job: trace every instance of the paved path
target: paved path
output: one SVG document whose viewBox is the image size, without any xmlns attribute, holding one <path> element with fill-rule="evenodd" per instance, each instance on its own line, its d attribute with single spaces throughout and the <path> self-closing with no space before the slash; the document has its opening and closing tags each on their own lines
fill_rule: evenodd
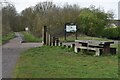
<svg viewBox="0 0 120 80">
<path fill-rule="evenodd" d="M 42 46 L 42 43 L 21 43 L 22 40 L 21 35 L 20 33 L 16 33 L 16 38 L 15 38 L 11 40 L 7 43 L 2 46 L 2 78 L 13 78 L 13 72 L 15 68 L 17 60 L 19 59 L 20 53 L 30 48 Z"/>
</svg>

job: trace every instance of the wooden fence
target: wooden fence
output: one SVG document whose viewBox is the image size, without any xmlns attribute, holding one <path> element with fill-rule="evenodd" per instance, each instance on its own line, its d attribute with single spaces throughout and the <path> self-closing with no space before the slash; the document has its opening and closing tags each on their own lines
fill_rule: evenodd
<svg viewBox="0 0 120 80">
<path fill-rule="evenodd" d="M 116 48 L 110 48 L 110 43 L 114 43 L 114 42 L 106 42 L 109 45 L 107 48 L 106 47 L 105 48 L 100 46 L 100 43 L 99 46 L 96 46 L 93 43 L 92 46 L 89 46 L 89 47 L 87 46 L 86 47 L 84 45 L 81 46 L 78 44 L 83 43 L 83 44 L 88 44 L 88 43 L 85 43 L 85 41 L 83 41 L 81 42 L 81 41 L 77 42 L 75 41 L 75 43 L 72 43 L 72 44 L 64 44 L 64 43 L 60 42 L 59 38 L 54 36 L 51 36 L 51 34 L 48 33 L 48 31 L 47 31 L 47 26 L 44 26 L 43 31 L 42 31 L 42 39 L 43 39 L 42 41 L 43 41 L 43 43 L 44 45 L 48 45 L 48 46 L 63 46 L 63 47 L 67 47 L 67 48 L 73 48 L 74 52 L 78 52 L 78 49 L 83 49 L 83 46 L 85 49 L 90 49 L 96 51 L 96 48 L 98 50 L 99 48 L 102 49 L 104 51 L 104 53 L 112 53 L 112 54 L 116 54 Z M 99 51 L 95 52 L 99 54 L 98 56 L 100 55 L 100 52 Z M 106 52 L 106 50 L 108 51 Z M 105 45 L 105 44 L 102 44 Z M 108 43 L 109 43 L 109 44 Z M 78 46 L 79 45 L 79 46 Z M 97 54 L 96 55 L 97 55 Z"/>
</svg>

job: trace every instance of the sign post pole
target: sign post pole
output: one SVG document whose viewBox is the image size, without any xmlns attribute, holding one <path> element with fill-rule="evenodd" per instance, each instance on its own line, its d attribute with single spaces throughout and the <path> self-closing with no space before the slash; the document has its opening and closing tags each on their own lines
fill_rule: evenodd
<svg viewBox="0 0 120 80">
<path fill-rule="evenodd" d="M 76 41 L 77 39 L 77 28 L 75 33 L 76 35 Z"/>
</svg>

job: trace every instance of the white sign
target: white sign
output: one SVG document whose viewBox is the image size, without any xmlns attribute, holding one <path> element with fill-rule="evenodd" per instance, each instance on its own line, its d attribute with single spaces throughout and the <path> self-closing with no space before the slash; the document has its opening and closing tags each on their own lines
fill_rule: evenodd
<svg viewBox="0 0 120 80">
<path fill-rule="evenodd" d="M 66 32 L 76 32 L 77 31 L 76 26 L 77 25 L 66 25 Z"/>
<path fill-rule="evenodd" d="M 25 29 L 25 31 L 28 31 L 29 30 L 27 26 Z"/>
</svg>

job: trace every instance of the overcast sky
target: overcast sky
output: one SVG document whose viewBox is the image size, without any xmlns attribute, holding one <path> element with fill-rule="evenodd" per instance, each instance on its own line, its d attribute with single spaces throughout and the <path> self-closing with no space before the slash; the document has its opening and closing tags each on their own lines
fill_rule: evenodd
<svg viewBox="0 0 120 80">
<path fill-rule="evenodd" d="M 47 1 L 51 1 L 56 4 L 60 6 L 64 5 L 67 1 L 68 4 L 77 4 L 81 7 L 89 7 L 91 5 L 95 5 L 96 7 L 100 7 L 104 9 L 106 12 L 110 10 L 112 10 L 114 12 L 115 16 L 116 19 L 118 16 L 118 3 L 120 0 L 5 0 L 14 4 L 18 12 L 20 12 L 26 8 L 31 6 L 35 6 L 35 4 L 37 4 L 39 2 Z"/>
</svg>

